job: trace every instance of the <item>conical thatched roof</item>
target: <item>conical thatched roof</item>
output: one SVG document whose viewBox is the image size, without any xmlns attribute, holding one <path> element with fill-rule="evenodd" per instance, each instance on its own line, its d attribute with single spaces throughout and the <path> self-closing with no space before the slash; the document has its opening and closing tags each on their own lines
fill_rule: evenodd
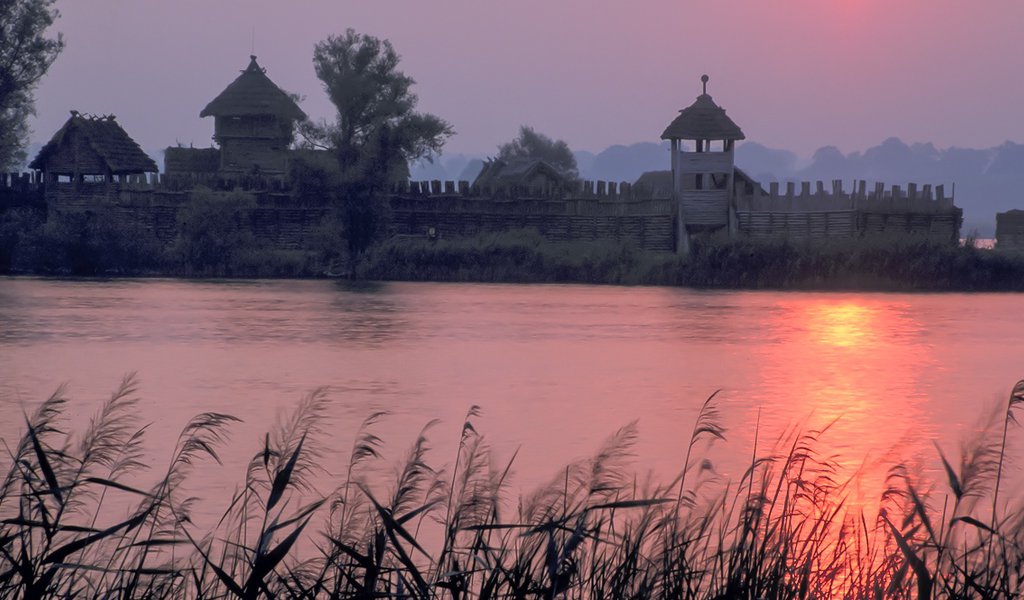
<svg viewBox="0 0 1024 600">
<path fill-rule="evenodd" d="M 156 164 L 125 131 L 116 121 L 113 115 L 101 116 L 87 116 L 72 110 L 71 116 L 61 128 L 41 150 L 29 166 L 33 169 L 50 171 L 61 166 L 49 165 L 50 159 L 64 144 L 71 143 L 79 135 L 102 159 L 111 173 L 122 174 L 157 172 L 158 168 Z"/>
<path fill-rule="evenodd" d="M 259 66 L 255 56 L 251 56 L 249 66 L 223 91 L 200 112 L 201 117 L 213 116 L 217 117 L 228 116 L 274 115 L 294 120 L 302 120 L 306 118 L 305 114 L 290 97 L 267 77 L 264 69 Z"/>
<path fill-rule="evenodd" d="M 704 84 L 704 91 L 693 104 L 682 110 L 662 134 L 661 139 L 706 140 L 741 140 L 745 139 L 743 132 L 726 114 L 724 109 L 718 106 L 706 92 L 707 76 L 701 77 Z"/>
</svg>

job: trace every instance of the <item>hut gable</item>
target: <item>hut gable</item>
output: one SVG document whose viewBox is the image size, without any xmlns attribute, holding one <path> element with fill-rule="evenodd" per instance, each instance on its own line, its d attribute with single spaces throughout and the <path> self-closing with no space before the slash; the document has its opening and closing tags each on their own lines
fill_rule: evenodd
<svg viewBox="0 0 1024 600">
<path fill-rule="evenodd" d="M 710 95 L 703 92 L 692 105 L 680 111 L 679 115 L 671 122 L 661 135 L 661 139 L 704 140 L 723 140 L 732 141 L 746 139 L 742 131 L 726 114 L 726 111 L 715 103 Z"/>
<path fill-rule="evenodd" d="M 560 185 L 566 183 L 566 177 L 555 168 L 543 160 L 523 158 L 506 160 L 500 159 L 494 159 L 486 162 L 474 182 L 474 186 L 487 187 L 508 187 L 515 186 L 526 187 L 541 186 L 551 184 Z"/>
<path fill-rule="evenodd" d="M 255 56 L 250 56 L 250 63 L 244 71 L 201 111 L 200 116 L 228 117 L 243 116 L 272 115 L 292 120 L 304 120 L 306 115 L 286 92 L 282 90 L 268 78 L 263 68 L 258 65 Z"/>
<path fill-rule="evenodd" d="M 42 149 L 30 164 L 30 168 L 47 172 L 63 174 L 81 173 L 86 174 L 132 174 L 158 171 L 157 165 L 122 128 L 113 115 L 99 116 L 84 115 L 71 110 L 71 117 Z"/>
</svg>

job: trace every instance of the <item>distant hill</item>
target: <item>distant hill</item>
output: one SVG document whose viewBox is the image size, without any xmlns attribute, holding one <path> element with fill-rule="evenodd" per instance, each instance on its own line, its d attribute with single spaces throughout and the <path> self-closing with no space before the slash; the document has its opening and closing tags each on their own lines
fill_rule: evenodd
<svg viewBox="0 0 1024 600">
<path fill-rule="evenodd" d="M 484 155 L 459 154 L 445 154 L 431 161 L 423 160 L 412 163 L 410 170 L 410 176 L 412 180 L 417 181 L 431 180 L 452 181 L 464 180 L 472 182 L 483 166 Z"/>
<path fill-rule="evenodd" d="M 670 164 L 669 143 L 640 142 L 629 145 L 613 145 L 595 155 L 592 162 L 586 171 L 581 167 L 581 176 L 585 179 L 632 182 L 648 171 L 668 168 Z"/>
</svg>

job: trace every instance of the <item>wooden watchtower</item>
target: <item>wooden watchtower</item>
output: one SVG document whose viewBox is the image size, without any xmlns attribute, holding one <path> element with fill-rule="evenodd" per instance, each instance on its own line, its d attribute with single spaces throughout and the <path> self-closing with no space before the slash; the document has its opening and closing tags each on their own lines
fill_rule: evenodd
<svg viewBox="0 0 1024 600">
<path fill-rule="evenodd" d="M 295 123 L 307 117 L 290 96 L 271 81 L 257 62 L 256 56 L 251 56 L 249 65 L 234 81 L 201 111 L 200 117 L 213 116 L 215 121 L 214 139 L 220 147 L 220 172 L 228 174 L 254 174 L 280 176 L 287 171 L 288 150 L 293 138 Z"/>
<path fill-rule="evenodd" d="M 707 92 L 708 75 L 703 75 L 701 79 L 703 86 L 702 93 L 693 104 L 682 110 L 663 132 L 661 138 L 671 141 L 672 195 L 676 210 L 676 248 L 679 253 L 687 253 L 689 249 L 689 234 L 696 231 L 716 230 L 727 226 L 732 233 L 736 232 L 736 218 L 733 203 L 735 166 L 734 161 L 734 142 L 745 138 L 742 131 L 713 100 Z M 694 152 L 681 152 L 681 140 L 694 141 Z"/>
</svg>

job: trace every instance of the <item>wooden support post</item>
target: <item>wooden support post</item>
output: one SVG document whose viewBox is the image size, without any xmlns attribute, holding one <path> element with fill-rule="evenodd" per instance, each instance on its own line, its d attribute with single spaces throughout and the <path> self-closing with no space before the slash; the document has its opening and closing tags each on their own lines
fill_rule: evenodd
<svg viewBox="0 0 1024 600">
<path fill-rule="evenodd" d="M 689 240 L 685 222 L 685 213 L 682 206 L 682 175 L 680 165 L 680 144 L 678 139 L 672 139 L 670 143 L 672 174 L 672 195 L 675 226 L 675 245 L 676 253 L 680 255 L 688 255 L 690 250 Z M 700 141 L 697 142 L 699 152 Z"/>
</svg>

